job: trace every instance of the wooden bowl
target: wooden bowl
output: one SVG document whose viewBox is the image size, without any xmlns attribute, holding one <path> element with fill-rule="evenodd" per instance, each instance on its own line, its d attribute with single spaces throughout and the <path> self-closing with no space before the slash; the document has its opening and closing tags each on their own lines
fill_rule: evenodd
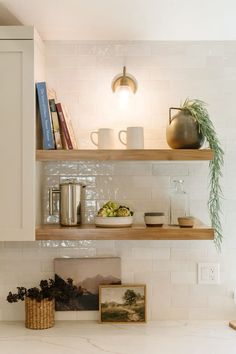
<svg viewBox="0 0 236 354">
<path fill-rule="evenodd" d="M 183 228 L 185 227 L 186 228 L 191 228 L 193 227 L 195 222 L 195 218 L 190 216 L 188 217 L 179 217 L 178 220 L 179 226 Z"/>
</svg>

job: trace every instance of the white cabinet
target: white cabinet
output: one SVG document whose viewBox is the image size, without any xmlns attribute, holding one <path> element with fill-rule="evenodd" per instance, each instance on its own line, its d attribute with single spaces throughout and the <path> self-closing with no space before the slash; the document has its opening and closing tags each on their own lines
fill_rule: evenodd
<svg viewBox="0 0 236 354">
<path fill-rule="evenodd" d="M 0 144 L 0 240 L 10 241 L 35 240 L 35 88 L 35 79 L 34 56 L 35 47 L 33 35 L 34 31 L 32 27 L 26 28 L 9 27 L 9 28 L 3 26 L 0 30 Z M 20 39 L 21 35 L 24 39 Z"/>
</svg>

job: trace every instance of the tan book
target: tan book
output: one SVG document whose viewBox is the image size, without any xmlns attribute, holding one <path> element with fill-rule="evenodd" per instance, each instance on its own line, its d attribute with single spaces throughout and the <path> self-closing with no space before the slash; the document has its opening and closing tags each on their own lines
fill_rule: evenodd
<svg viewBox="0 0 236 354">
<path fill-rule="evenodd" d="M 69 150 L 69 148 L 67 144 L 66 139 L 62 131 L 61 134 L 62 146 L 64 150 Z"/>
<path fill-rule="evenodd" d="M 229 326 L 235 330 L 236 330 L 236 320 L 233 320 L 229 322 Z"/>
<path fill-rule="evenodd" d="M 57 101 L 56 91 L 54 89 L 47 87 L 47 91 L 48 99 L 55 99 L 53 100 Z"/>
<path fill-rule="evenodd" d="M 51 116 L 53 129 L 54 136 L 56 148 L 57 149 L 59 150 L 63 148 L 62 143 L 60 127 L 59 123 L 57 109 L 56 111 L 55 99 L 49 99 L 49 104 Z"/>
</svg>

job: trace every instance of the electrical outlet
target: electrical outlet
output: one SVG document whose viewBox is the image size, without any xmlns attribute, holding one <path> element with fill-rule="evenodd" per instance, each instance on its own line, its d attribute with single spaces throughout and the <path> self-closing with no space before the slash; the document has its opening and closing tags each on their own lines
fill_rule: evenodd
<svg viewBox="0 0 236 354">
<path fill-rule="evenodd" d="M 198 284 L 219 284 L 220 282 L 220 267 L 219 263 L 198 263 Z"/>
</svg>

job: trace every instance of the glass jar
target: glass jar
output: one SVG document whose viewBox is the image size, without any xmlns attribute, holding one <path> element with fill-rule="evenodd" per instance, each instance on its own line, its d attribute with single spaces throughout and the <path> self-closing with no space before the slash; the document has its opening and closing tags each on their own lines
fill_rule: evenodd
<svg viewBox="0 0 236 354">
<path fill-rule="evenodd" d="M 189 216 L 189 200 L 188 195 L 184 189 L 184 180 L 179 179 L 181 180 L 173 180 L 171 185 L 170 196 L 170 204 L 169 217 L 169 221 L 170 225 L 178 225 L 178 218 L 180 217 Z"/>
</svg>

